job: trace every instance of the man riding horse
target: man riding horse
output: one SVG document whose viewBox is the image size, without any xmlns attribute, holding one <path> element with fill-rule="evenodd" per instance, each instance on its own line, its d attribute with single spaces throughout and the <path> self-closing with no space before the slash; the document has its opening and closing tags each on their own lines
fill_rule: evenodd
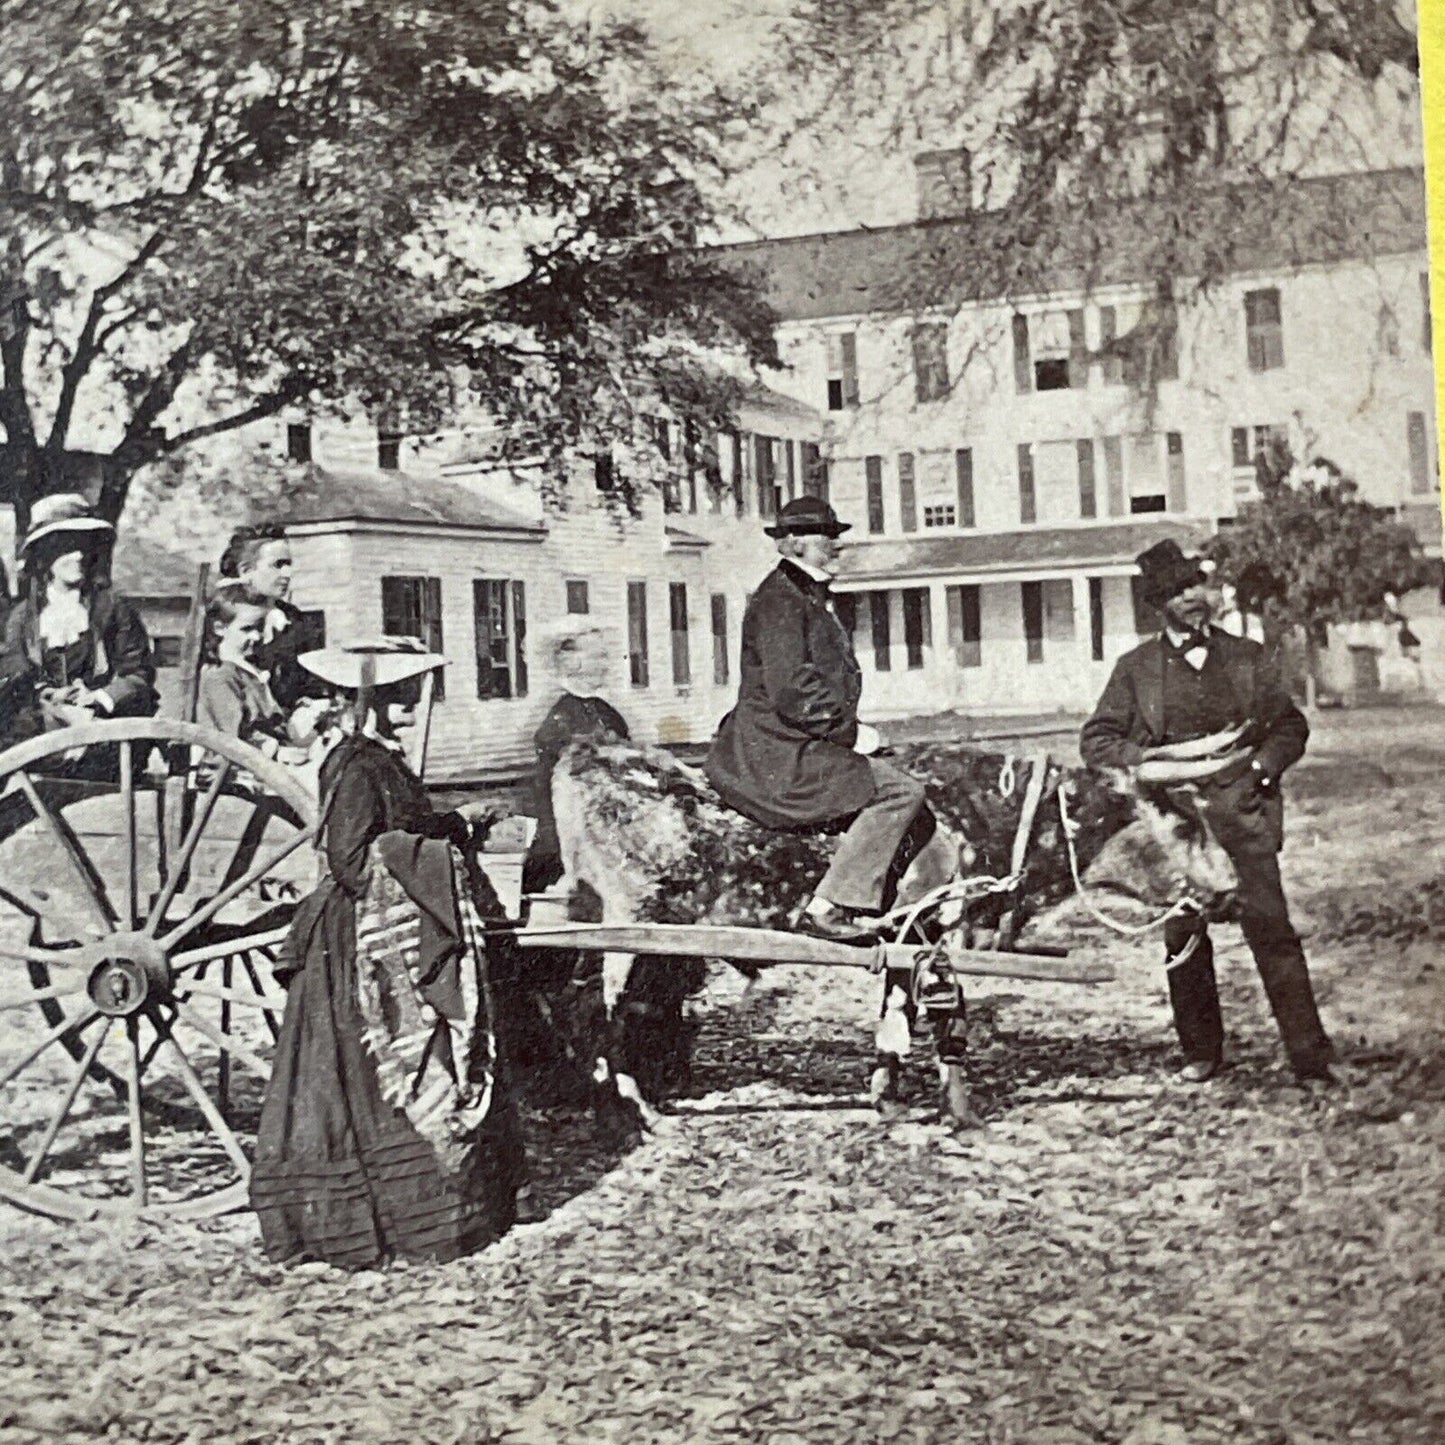
<svg viewBox="0 0 1445 1445">
<path fill-rule="evenodd" d="M 860 941 L 877 933 L 875 920 L 887 903 L 890 888 L 934 830 L 923 785 L 891 764 L 859 750 L 861 675 L 849 633 L 835 613 L 830 586 L 836 571 L 839 536 L 848 529 L 825 500 L 804 496 L 785 505 L 766 534 L 775 538 L 782 560 L 752 596 L 742 622 L 739 702 L 720 724 L 704 769 L 709 780 L 726 804 L 765 827 L 792 830 L 845 827 L 829 867 L 794 923 L 798 930 L 837 941 Z"/>
</svg>

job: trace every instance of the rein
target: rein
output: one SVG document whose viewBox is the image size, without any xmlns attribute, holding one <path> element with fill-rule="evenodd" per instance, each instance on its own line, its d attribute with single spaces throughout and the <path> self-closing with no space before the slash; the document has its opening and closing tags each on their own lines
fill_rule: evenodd
<svg viewBox="0 0 1445 1445">
<path fill-rule="evenodd" d="M 1182 898 L 1156 919 L 1140 925 L 1130 925 L 1110 917 L 1093 903 L 1081 876 L 1074 839 L 1079 826 L 1068 814 L 1065 790 L 1061 784 L 1057 792 L 1059 813 L 1072 877 L 1078 897 L 1091 916 L 1113 931 L 1127 937 L 1141 937 L 1161 928 L 1178 917 L 1199 913 L 1197 905 L 1189 898 Z M 1193 957 L 1204 937 L 1203 918 L 1182 951 L 1166 959 L 1166 971 L 1180 967 Z"/>
</svg>

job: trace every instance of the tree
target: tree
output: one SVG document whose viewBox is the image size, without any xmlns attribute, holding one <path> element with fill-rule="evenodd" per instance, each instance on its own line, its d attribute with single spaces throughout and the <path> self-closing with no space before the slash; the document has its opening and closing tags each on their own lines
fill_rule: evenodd
<svg viewBox="0 0 1445 1445">
<path fill-rule="evenodd" d="M 556 460 L 617 428 L 647 396 L 718 419 L 732 405 L 733 389 L 699 361 L 710 347 L 739 351 L 758 364 L 774 360 L 771 315 L 749 286 L 697 247 L 715 223 L 720 132 L 749 114 L 743 101 L 710 85 L 666 86 L 641 31 L 625 23 L 571 23 L 552 0 L 177 0 L 0 1 L 0 499 L 14 502 L 22 527 L 33 499 L 60 486 L 90 483 L 106 516 L 118 517 L 136 471 L 204 439 L 286 411 L 364 408 L 384 424 L 424 433 L 466 396 L 502 424 L 526 423 L 525 445 Z"/>
<path fill-rule="evenodd" d="M 966 147 L 970 172 L 959 185 L 961 207 L 993 212 L 997 223 L 967 265 L 983 274 L 973 290 L 1006 297 L 1042 292 L 1062 247 L 1087 286 L 1125 255 L 1157 294 L 1156 315 L 1129 344 L 1147 351 L 1171 325 L 1171 307 L 1208 292 L 1269 231 L 1301 226 L 1295 183 L 1302 175 L 1378 166 L 1379 117 L 1388 99 L 1400 117 L 1418 113 L 1418 57 L 1410 17 L 1391 0 L 797 0 L 786 43 L 795 82 L 808 99 L 794 133 L 800 155 L 823 116 L 833 132 L 869 124 L 880 147 Z M 1345 234 L 1353 218 L 1325 208 L 1304 223 Z"/>
<path fill-rule="evenodd" d="M 1250 564 L 1261 564 L 1280 582 L 1280 594 L 1271 605 L 1284 623 L 1301 628 L 1312 647 L 1322 644 L 1328 624 L 1385 619 L 1389 614 L 1385 594 L 1400 595 L 1426 582 L 1429 573 L 1418 539 L 1410 528 L 1394 520 L 1390 511 L 1360 499 L 1356 485 L 1331 463 L 1321 458 L 1306 468 L 1295 467 L 1286 453 L 1276 451 L 1257 460 L 1261 499 L 1243 506 L 1237 519 L 1212 539 L 1209 550 L 1225 580 L 1235 580 Z"/>
</svg>

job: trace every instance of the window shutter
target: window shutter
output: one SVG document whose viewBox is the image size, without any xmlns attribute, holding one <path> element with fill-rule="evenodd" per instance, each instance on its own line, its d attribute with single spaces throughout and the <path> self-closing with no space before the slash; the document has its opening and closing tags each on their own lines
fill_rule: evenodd
<svg viewBox="0 0 1445 1445">
<path fill-rule="evenodd" d="M 511 583 L 513 668 L 514 697 L 526 697 L 528 690 L 528 673 L 526 659 L 526 616 L 524 583 L 518 579 Z"/>
<path fill-rule="evenodd" d="M 691 680 L 689 625 L 686 583 L 669 583 L 669 601 L 672 678 L 676 686 L 688 686 Z"/>
<path fill-rule="evenodd" d="M 962 448 L 955 452 L 957 486 L 958 526 L 970 528 L 976 526 L 972 453 L 970 448 Z"/>
<path fill-rule="evenodd" d="M 1040 581 L 1021 583 L 1022 608 L 1027 660 L 1030 664 L 1043 661 L 1043 586 Z"/>
<path fill-rule="evenodd" d="M 1118 340 L 1116 307 L 1108 305 L 1099 308 L 1100 326 L 1100 350 L 1105 351 Z M 1102 364 L 1102 378 L 1105 385 L 1114 385 L 1123 383 L 1123 369 L 1122 358 L 1115 354 L 1104 356 Z"/>
<path fill-rule="evenodd" d="M 924 649 L 931 645 L 930 591 L 926 588 L 905 588 L 902 593 L 906 665 L 911 670 L 921 669 L 924 664 Z"/>
<path fill-rule="evenodd" d="M 877 456 L 867 456 L 865 460 L 868 526 L 870 534 L 881 534 L 884 530 L 884 512 L 882 470 L 882 458 Z"/>
<path fill-rule="evenodd" d="M 1067 312 L 1069 339 L 1069 386 L 1073 389 L 1082 389 L 1088 387 L 1088 354 L 1085 336 L 1084 313 L 1082 309 L 1072 309 Z"/>
<path fill-rule="evenodd" d="M 1025 524 L 1034 523 L 1037 518 L 1037 508 L 1033 452 L 1031 444 L 1024 443 L 1017 446 L 1017 459 L 1020 505 L 1020 521 Z"/>
<path fill-rule="evenodd" d="M 745 513 L 744 464 L 744 450 L 742 433 L 737 430 L 729 433 L 731 461 L 731 487 L 736 514 L 740 516 Z"/>
<path fill-rule="evenodd" d="M 960 667 L 981 667 L 981 635 L 980 590 L 977 585 L 966 584 L 951 586 L 946 589 L 946 602 L 948 614 L 948 645 Z"/>
<path fill-rule="evenodd" d="M 1031 392 L 1033 388 L 1032 366 L 1030 351 L 1028 318 L 1022 314 L 1015 314 L 1012 319 L 1012 333 L 1015 379 L 1017 391 L 1022 394 Z"/>
<path fill-rule="evenodd" d="M 1104 657 L 1104 642 L 1103 578 L 1093 577 L 1088 579 L 1089 607 L 1091 643 L 1091 657 L 1093 661 L 1102 661 Z"/>
<path fill-rule="evenodd" d="M 1121 516 L 1127 513 L 1123 469 L 1122 440 L 1117 436 L 1104 437 L 1102 443 L 1108 502 L 1108 516 Z"/>
<path fill-rule="evenodd" d="M 1170 431 L 1166 435 L 1167 471 L 1167 507 L 1170 512 L 1183 512 L 1187 510 L 1184 455 L 1182 433 Z"/>
<path fill-rule="evenodd" d="M 634 581 L 627 584 L 629 663 L 629 674 L 631 685 L 638 687 L 648 687 L 650 682 L 649 670 L 646 582 Z"/>
<path fill-rule="evenodd" d="M 842 398 L 845 407 L 856 407 L 859 403 L 859 382 L 857 366 L 856 334 L 848 331 L 840 337 L 842 370 Z"/>
<path fill-rule="evenodd" d="M 1411 484 L 1411 493 L 1417 495 L 1427 493 L 1431 490 L 1429 447 L 1425 416 L 1423 412 L 1413 411 L 1407 415 L 1407 437 L 1409 453 Z"/>
<path fill-rule="evenodd" d="M 713 649 L 713 685 L 726 685 L 729 680 L 728 626 L 727 621 L 727 600 L 725 594 L 715 593 L 711 595 L 711 630 Z"/>
<path fill-rule="evenodd" d="M 1091 439 L 1080 439 L 1076 442 L 1081 519 L 1091 519 L 1097 516 L 1096 479 L 1094 445 Z"/>
<path fill-rule="evenodd" d="M 1421 271 L 1419 275 L 1422 309 L 1422 348 L 1427 354 L 1431 352 L 1433 343 L 1432 334 L 1432 317 L 1430 283 L 1430 275 L 1428 271 Z"/>
<path fill-rule="evenodd" d="M 903 532 L 915 532 L 918 526 L 914 458 L 911 453 L 901 453 L 898 457 L 899 491 L 901 525 Z"/>
</svg>

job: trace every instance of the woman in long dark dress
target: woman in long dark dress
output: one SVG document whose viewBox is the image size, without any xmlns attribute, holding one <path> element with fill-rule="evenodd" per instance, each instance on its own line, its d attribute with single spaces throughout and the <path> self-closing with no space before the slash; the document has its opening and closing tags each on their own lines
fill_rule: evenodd
<svg viewBox="0 0 1445 1445">
<path fill-rule="evenodd" d="M 488 1244 L 511 1226 L 522 1172 L 521 1137 L 495 1048 L 484 948 L 470 903 L 468 874 L 453 850 L 468 846 L 473 828 L 464 815 L 435 813 L 392 737 L 386 715 L 399 687 L 442 662 L 435 655 L 368 651 L 331 649 L 303 656 L 304 664 L 344 693 L 362 715 L 321 767 L 323 882 L 297 913 L 283 964 L 289 994 L 260 1125 L 250 1188 L 267 1255 L 275 1261 L 321 1260 L 361 1269 L 395 1256 L 446 1261 Z M 388 950 L 400 920 L 411 927 L 411 952 Z M 371 691 L 363 667 L 375 667 L 374 706 L 357 697 Z"/>
</svg>

